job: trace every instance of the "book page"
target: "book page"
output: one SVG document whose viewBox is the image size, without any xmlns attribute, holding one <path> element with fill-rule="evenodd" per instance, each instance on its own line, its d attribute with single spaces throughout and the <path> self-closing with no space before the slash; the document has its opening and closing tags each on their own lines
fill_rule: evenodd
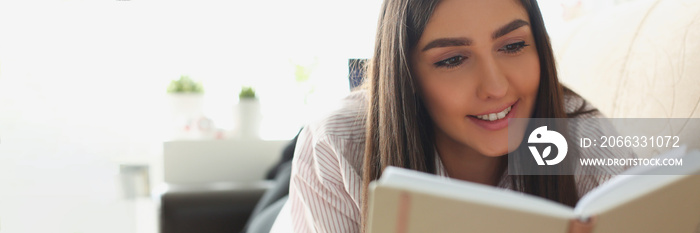
<svg viewBox="0 0 700 233">
<path fill-rule="evenodd" d="M 656 190 L 680 180 L 688 175 L 651 175 L 654 174 L 668 174 L 679 173 L 678 169 L 683 169 L 682 174 L 700 174 L 700 151 L 693 151 L 683 157 L 683 167 L 671 167 L 667 166 L 651 167 L 635 167 L 631 168 L 591 191 L 580 200 L 574 210 L 574 213 L 582 219 L 604 212 L 611 209 L 642 196 L 646 195 Z M 680 154 L 684 154 L 685 148 L 683 147 L 670 151 L 665 155 L 659 156 L 666 158 L 678 158 Z"/>
</svg>

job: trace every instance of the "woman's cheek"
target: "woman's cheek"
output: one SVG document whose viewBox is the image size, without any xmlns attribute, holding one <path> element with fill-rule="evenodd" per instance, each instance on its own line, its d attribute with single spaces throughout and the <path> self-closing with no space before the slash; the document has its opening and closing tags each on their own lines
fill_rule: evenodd
<svg viewBox="0 0 700 233">
<path fill-rule="evenodd" d="M 536 53 L 532 52 L 524 55 L 518 59 L 513 60 L 511 64 L 508 65 L 511 79 L 508 81 L 511 83 L 511 87 L 518 91 L 522 95 L 533 98 L 535 97 L 539 86 L 540 72 L 539 61 Z"/>
<path fill-rule="evenodd" d="M 445 77 L 432 77 L 434 78 L 443 80 L 432 80 L 423 82 L 423 98 L 430 116 L 435 122 L 437 126 L 442 128 L 448 125 L 453 124 L 462 108 L 460 101 L 463 97 L 459 88 L 454 83 L 446 82 Z"/>
</svg>

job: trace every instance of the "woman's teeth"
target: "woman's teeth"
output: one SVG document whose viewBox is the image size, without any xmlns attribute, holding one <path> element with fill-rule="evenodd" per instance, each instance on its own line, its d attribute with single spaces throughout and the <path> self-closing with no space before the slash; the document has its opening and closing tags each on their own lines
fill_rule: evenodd
<svg viewBox="0 0 700 233">
<path fill-rule="evenodd" d="M 509 107 L 505 109 L 501 112 L 497 113 L 493 113 L 484 115 L 474 116 L 477 118 L 488 121 L 493 121 L 505 118 L 505 117 L 511 110 L 512 106 L 509 106 Z"/>
</svg>

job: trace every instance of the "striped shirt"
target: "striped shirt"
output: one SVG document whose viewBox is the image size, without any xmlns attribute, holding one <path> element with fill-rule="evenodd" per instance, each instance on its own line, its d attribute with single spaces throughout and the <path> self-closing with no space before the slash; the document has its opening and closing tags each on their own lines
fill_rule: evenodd
<svg viewBox="0 0 700 233">
<path fill-rule="evenodd" d="M 362 175 L 362 164 L 365 147 L 365 120 L 368 95 L 366 91 L 355 91 L 343 100 L 342 107 L 321 120 L 306 126 L 299 135 L 293 161 L 288 201 L 279 214 L 271 232 L 330 232 L 335 233 L 360 232 Z M 610 176 L 575 176 L 579 198 L 599 184 L 610 178 Z M 572 112 L 583 103 L 583 99 L 566 96 L 566 112 Z M 620 157 L 606 152 L 581 153 L 581 157 L 601 158 Z M 504 174 L 496 187 L 506 189 L 512 189 L 511 181 L 512 177 Z M 449 177 L 439 157 L 435 155 L 436 163 L 436 176 Z M 625 151 L 619 151 L 627 157 L 635 155 Z M 600 115 L 588 114 L 581 117 L 600 117 Z M 605 131 L 609 129 L 600 128 L 586 129 Z M 613 174 L 620 173 L 616 170 Z"/>
</svg>

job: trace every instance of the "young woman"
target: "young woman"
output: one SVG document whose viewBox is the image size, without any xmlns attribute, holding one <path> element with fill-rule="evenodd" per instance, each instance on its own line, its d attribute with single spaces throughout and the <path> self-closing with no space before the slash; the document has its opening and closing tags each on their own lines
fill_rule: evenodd
<svg viewBox="0 0 700 233">
<path fill-rule="evenodd" d="M 380 16 L 374 54 L 364 88 L 351 94 L 346 100 L 343 107 L 321 121 L 307 126 L 299 136 L 294 158 L 289 199 L 277 218 L 273 231 L 316 232 L 360 232 L 364 227 L 367 210 L 367 189 L 369 182 L 378 179 L 386 166 L 398 166 L 452 178 L 521 191 L 573 206 L 581 196 L 609 177 L 579 176 L 522 176 L 508 175 L 506 169 L 508 150 L 508 118 L 545 118 L 596 117 L 598 113 L 587 105 L 583 100 L 558 82 L 552 50 L 536 0 L 385 0 Z M 585 157 L 606 156 L 580 154 Z"/>
</svg>

